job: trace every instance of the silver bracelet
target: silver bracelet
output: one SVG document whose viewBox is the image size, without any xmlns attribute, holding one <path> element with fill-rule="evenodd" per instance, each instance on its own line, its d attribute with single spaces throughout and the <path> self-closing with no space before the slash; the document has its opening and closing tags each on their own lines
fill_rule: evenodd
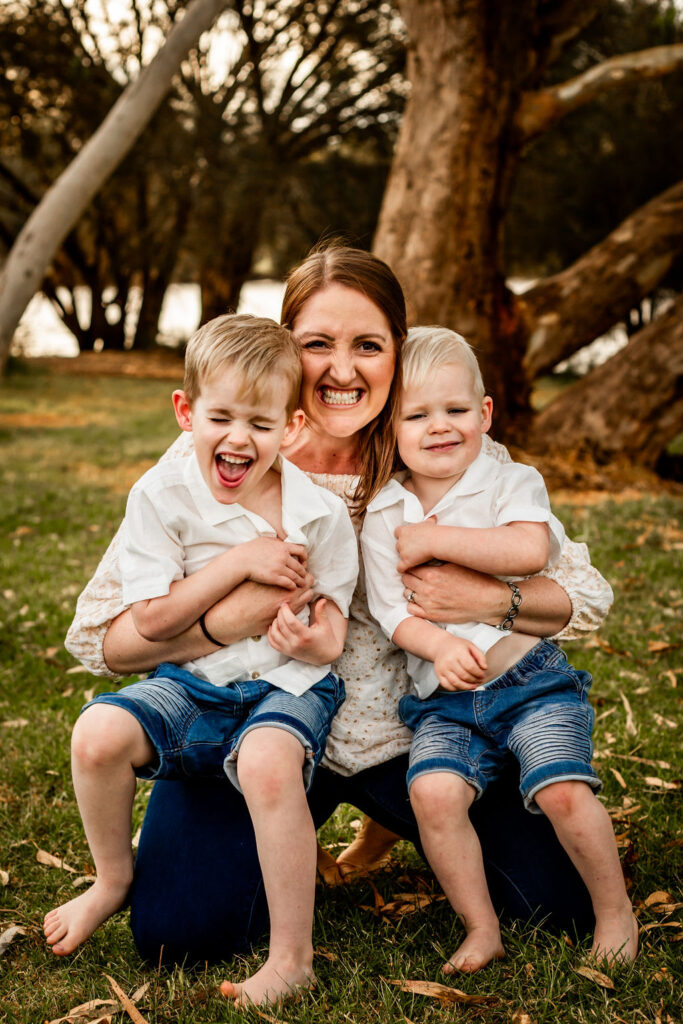
<svg viewBox="0 0 683 1024">
<path fill-rule="evenodd" d="M 512 592 L 511 604 L 502 623 L 495 627 L 502 631 L 511 631 L 514 625 L 514 621 L 518 615 L 520 606 L 522 602 L 522 595 L 517 585 L 506 580 L 507 585 Z"/>
</svg>

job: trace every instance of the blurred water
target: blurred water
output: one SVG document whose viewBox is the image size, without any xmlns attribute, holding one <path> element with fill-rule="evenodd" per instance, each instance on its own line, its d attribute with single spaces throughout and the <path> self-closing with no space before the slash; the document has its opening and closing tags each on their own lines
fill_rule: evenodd
<svg viewBox="0 0 683 1024">
<path fill-rule="evenodd" d="M 75 338 L 64 325 L 48 299 L 39 293 L 31 301 L 18 327 L 11 352 L 32 357 L 43 356 L 59 356 L 74 357 L 79 353 Z M 199 324 L 201 311 L 199 286 L 191 284 L 173 284 L 167 290 L 160 317 L 160 340 L 165 344 L 173 346 L 189 338 Z M 278 319 L 285 287 L 283 282 L 271 280 L 246 282 L 241 293 L 238 311 Z M 76 289 L 76 305 L 80 317 L 89 318 L 90 295 L 86 288 Z M 139 303 L 139 296 L 133 295 L 132 304 Z"/>
<path fill-rule="evenodd" d="M 31 356 L 75 356 L 79 353 L 76 340 L 59 318 L 52 305 L 42 294 L 37 294 L 31 301 L 21 321 L 15 337 L 12 352 Z M 170 286 L 165 297 L 160 319 L 160 340 L 165 344 L 174 346 L 190 337 L 198 325 L 201 311 L 199 286 L 191 284 L 175 284 Z M 567 370 L 581 374 L 606 361 L 627 343 L 627 335 L 623 325 L 617 325 L 604 336 L 597 339 L 558 366 L 558 373 Z M 279 319 L 285 285 L 282 281 L 260 280 L 245 283 L 237 311 Z M 88 289 L 77 289 L 76 304 L 81 316 L 88 317 L 90 298 Z M 508 282 L 514 291 L 521 292 L 535 282 L 513 279 Z M 139 300 L 139 296 L 133 296 L 133 306 Z"/>
</svg>

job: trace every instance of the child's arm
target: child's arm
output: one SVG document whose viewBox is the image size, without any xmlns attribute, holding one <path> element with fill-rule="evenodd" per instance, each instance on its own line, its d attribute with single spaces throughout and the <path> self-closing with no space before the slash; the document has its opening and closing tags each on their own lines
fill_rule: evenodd
<svg viewBox="0 0 683 1024">
<path fill-rule="evenodd" d="M 177 636 L 192 625 L 201 615 L 246 579 L 293 590 L 305 579 L 306 548 L 271 537 L 261 537 L 239 545 L 221 554 L 204 567 L 191 575 L 171 583 L 168 594 L 134 603 L 131 607 L 134 624 L 139 634 L 146 640 L 163 641 Z"/>
<path fill-rule="evenodd" d="M 313 665 L 324 665 L 335 661 L 341 654 L 345 643 L 348 621 L 334 602 L 325 598 L 320 598 L 311 607 L 308 626 L 300 621 L 286 603 L 281 606 L 267 634 L 271 646 L 285 655 Z"/>
<path fill-rule="evenodd" d="M 395 644 L 425 660 L 432 661 L 440 686 L 449 690 L 459 690 L 475 687 L 483 681 L 487 665 L 485 656 L 474 644 L 459 637 L 455 637 L 428 621 L 413 617 L 402 620 L 395 630 L 392 639 Z"/>
<path fill-rule="evenodd" d="M 395 531 L 397 548 L 400 558 L 398 570 L 401 574 L 414 566 L 423 564 L 433 559 L 456 564 L 488 574 L 502 576 L 527 576 L 541 571 L 548 562 L 550 547 L 549 527 L 546 522 L 512 522 L 506 525 L 487 528 L 439 526 L 434 516 L 424 522 L 400 526 Z"/>
</svg>

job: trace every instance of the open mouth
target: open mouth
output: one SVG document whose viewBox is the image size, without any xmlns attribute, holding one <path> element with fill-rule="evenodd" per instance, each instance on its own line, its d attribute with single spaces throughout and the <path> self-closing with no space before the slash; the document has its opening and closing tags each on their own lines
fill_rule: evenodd
<svg viewBox="0 0 683 1024">
<path fill-rule="evenodd" d="M 323 386 L 317 389 L 318 396 L 323 404 L 329 407 L 337 407 L 335 408 L 348 407 L 357 404 L 360 400 L 364 393 L 363 389 L 351 389 L 345 390 L 333 389 L 329 387 Z"/>
<path fill-rule="evenodd" d="M 222 484 L 227 487 L 237 487 L 243 482 L 254 460 L 249 457 L 230 454 L 218 454 L 215 458 L 215 463 L 219 479 Z"/>
</svg>

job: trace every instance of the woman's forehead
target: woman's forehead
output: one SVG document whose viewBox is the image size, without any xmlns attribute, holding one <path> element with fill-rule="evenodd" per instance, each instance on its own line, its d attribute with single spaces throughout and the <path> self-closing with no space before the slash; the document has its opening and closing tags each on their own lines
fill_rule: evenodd
<svg viewBox="0 0 683 1024">
<path fill-rule="evenodd" d="M 376 303 L 361 291 L 340 284 L 332 283 L 314 292 L 304 303 L 293 324 L 294 331 L 299 335 L 309 330 L 334 334 L 341 330 L 355 334 L 376 333 L 383 335 L 392 334 L 388 318 Z"/>
</svg>

